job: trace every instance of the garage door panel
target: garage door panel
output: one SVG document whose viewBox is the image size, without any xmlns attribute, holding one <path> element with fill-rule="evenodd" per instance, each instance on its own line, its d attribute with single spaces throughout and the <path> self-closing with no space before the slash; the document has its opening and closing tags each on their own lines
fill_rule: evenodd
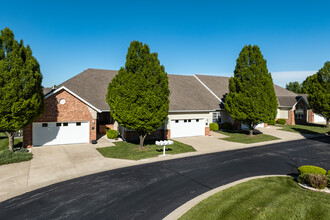
<svg viewBox="0 0 330 220">
<path fill-rule="evenodd" d="M 80 125 L 75 122 L 48 122 L 46 128 L 42 125 L 47 123 L 33 123 L 33 146 L 48 145 L 72 144 L 79 143 L 89 143 L 89 122 L 77 122 L 81 124 Z"/>
<path fill-rule="evenodd" d="M 205 135 L 205 120 L 203 119 L 178 119 L 176 120 L 171 120 L 170 128 L 171 132 L 171 138 L 181 137 L 196 136 L 200 136 Z"/>
</svg>

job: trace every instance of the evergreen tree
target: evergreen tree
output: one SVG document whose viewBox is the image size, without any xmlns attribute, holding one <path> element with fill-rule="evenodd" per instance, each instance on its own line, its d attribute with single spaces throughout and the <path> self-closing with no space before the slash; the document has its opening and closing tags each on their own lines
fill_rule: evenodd
<svg viewBox="0 0 330 220">
<path fill-rule="evenodd" d="M 169 92 L 167 74 L 163 65 L 160 65 L 157 53 L 150 53 L 149 46 L 137 41 L 132 41 L 127 53 L 125 67 L 121 68 L 116 76 L 109 84 L 106 99 L 110 107 L 110 111 L 114 119 L 121 125 L 127 128 L 138 132 L 140 140 L 140 149 L 144 148 L 144 143 L 145 137 L 163 124 L 167 118 L 169 107 Z"/>
<path fill-rule="evenodd" d="M 322 116 L 326 119 L 326 127 L 329 127 L 330 113 L 330 61 L 327 61 L 324 65 L 317 73 L 306 78 L 306 79 L 303 83 L 303 88 L 304 92 L 308 93 L 308 102 L 314 113 L 316 113 Z"/>
<path fill-rule="evenodd" d="M 290 84 L 286 84 L 286 89 L 295 93 L 299 94 L 303 93 L 302 90 L 302 86 L 299 82 L 295 81 L 293 82 L 288 83 Z"/>
<path fill-rule="evenodd" d="M 226 97 L 225 108 L 234 119 L 246 125 L 249 129 L 249 135 L 252 136 L 254 128 L 260 123 L 264 122 L 267 123 L 275 119 L 277 112 L 277 100 L 274 89 L 271 75 L 268 71 L 265 58 L 264 59 L 258 46 L 253 46 L 249 45 L 244 47 L 240 53 L 238 58 L 236 61 L 236 66 L 234 72 L 234 77 L 230 78 L 229 83 L 229 93 Z"/>
<path fill-rule="evenodd" d="M 44 110 L 44 97 L 41 84 L 42 80 L 39 64 L 32 54 L 32 52 L 29 46 L 25 47 L 22 40 L 18 43 L 14 38 L 14 34 L 8 27 L 1 31 L 0 40 L 0 130 L 5 131 L 9 140 L 9 149 L 12 150 L 14 143 L 14 132 L 28 125 L 40 115 L 41 115 Z"/>
</svg>

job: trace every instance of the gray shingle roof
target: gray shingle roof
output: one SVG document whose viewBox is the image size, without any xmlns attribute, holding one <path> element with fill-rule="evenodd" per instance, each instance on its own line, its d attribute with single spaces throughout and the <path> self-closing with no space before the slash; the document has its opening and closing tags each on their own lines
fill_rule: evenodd
<svg viewBox="0 0 330 220">
<path fill-rule="evenodd" d="M 300 96 L 277 96 L 278 101 L 279 105 L 279 107 L 291 107 L 295 105 L 296 103 L 300 98 Z"/>
<path fill-rule="evenodd" d="M 53 89 L 50 87 L 43 87 L 43 94 L 45 95 L 52 91 Z"/>
<path fill-rule="evenodd" d="M 168 74 L 170 93 L 170 111 L 206 110 L 220 109 L 220 101 L 209 92 L 194 76 L 174 75 Z M 57 86 L 57 88 L 64 86 L 101 111 L 105 110 L 109 110 L 109 106 L 105 100 L 108 84 L 114 78 L 118 71 L 112 70 L 92 69 L 88 69 Z M 223 98 L 225 94 L 229 92 L 228 87 L 230 77 L 226 77 L 202 75 L 196 75 L 207 87 L 221 99 Z M 278 98 L 279 104 L 281 106 L 293 106 L 297 100 L 297 94 L 296 94 L 276 85 L 274 85 L 275 92 Z"/>
<path fill-rule="evenodd" d="M 114 77 L 118 71 L 111 70 L 93 69 L 88 69 L 75 76 L 56 87 L 59 88 L 64 86 L 92 105 L 100 110 L 109 110 L 109 106 L 105 100 L 107 91 L 108 84 Z"/>
<path fill-rule="evenodd" d="M 170 96 L 170 111 L 185 110 L 207 110 L 220 109 L 220 101 L 211 94 L 194 76 L 174 75 L 168 75 L 169 80 Z"/>
</svg>

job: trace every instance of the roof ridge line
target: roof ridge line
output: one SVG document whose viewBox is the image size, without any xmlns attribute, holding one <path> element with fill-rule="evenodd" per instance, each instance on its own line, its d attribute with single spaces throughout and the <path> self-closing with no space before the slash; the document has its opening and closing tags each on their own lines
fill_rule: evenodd
<svg viewBox="0 0 330 220">
<path fill-rule="evenodd" d="M 222 100 L 208 87 L 195 75 L 197 74 L 192 75 L 207 89 L 210 93 L 222 103 L 224 104 Z"/>
</svg>

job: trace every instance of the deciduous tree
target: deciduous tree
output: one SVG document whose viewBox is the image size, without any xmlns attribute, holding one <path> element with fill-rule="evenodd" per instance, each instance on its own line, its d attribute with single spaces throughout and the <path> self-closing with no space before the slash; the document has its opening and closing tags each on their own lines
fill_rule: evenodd
<svg viewBox="0 0 330 220">
<path fill-rule="evenodd" d="M 265 122 L 265 123 L 270 122 L 275 119 L 277 112 L 277 100 L 274 89 L 271 75 L 268 71 L 265 58 L 264 59 L 258 46 L 253 46 L 249 45 L 244 47 L 240 53 L 238 58 L 236 61 L 236 66 L 234 72 L 234 77 L 230 78 L 229 83 L 229 93 L 226 97 L 225 108 L 234 119 L 246 125 L 249 129 L 249 135 L 253 135 L 254 128 L 260 123 Z"/>
<path fill-rule="evenodd" d="M 317 73 L 306 78 L 306 79 L 303 83 L 303 88 L 304 92 L 308 93 L 308 102 L 314 113 L 316 113 L 322 116 L 326 119 L 326 127 L 329 127 L 330 115 L 330 61 L 327 61 L 324 65 Z"/>
<path fill-rule="evenodd" d="M 140 140 L 140 149 L 144 147 L 144 141 L 147 135 L 156 130 L 164 123 L 167 118 L 169 107 L 169 97 L 168 78 L 164 66 L 160 64 L 157 53 L 150 53 L 149 46 L 137 41 L 132 41 L 127 53 L 125 67 L 121 68 L 116 76 L 109 84 L 106 99 L 110 107 L 110 112 L 113 118 L 121 125 L 127 128 L 138 132 Z"/>
<path fill-rule="evenodd" d="M 30 46 L 24 46 L 22 39 L 19 43 L 15 40 L 13 32 L 8 27 L 1 31 L 0 40 L 0 130 L 5 131 L 9 139 L 9 149 L 12 150 L 14 143 L 14 132 L 28 125 L 40 115 L 44 112 L 44 96 L 42 90 L 42 76 L 40 72 L 40 67 L 38 62 L 32 53 Z"/>
<path fill-rule="evenodd" d="M 302 86 L 299 82 L 295 81 L 293 82 L 289 82 L 289 84 L 286 84 L 286 89 L 295 93 L 299 94 L 303 93 L 302 90 Z"/>
</svg>

